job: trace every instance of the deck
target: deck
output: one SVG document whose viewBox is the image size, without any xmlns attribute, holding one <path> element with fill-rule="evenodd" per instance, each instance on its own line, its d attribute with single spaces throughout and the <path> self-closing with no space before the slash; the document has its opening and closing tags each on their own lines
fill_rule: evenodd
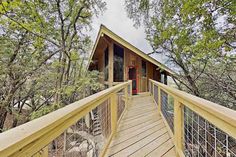
<svg viewBox="0 0 236 157">
<path fill-rule="evenodd" d="M 136 157 L 145 156 L 149 156 L 158 157 L 163 156 L 167 157 L 202 156 L 209 156 L 236 157 L 236 111 L 192 95 L 160 83 L 153 80 L 149 80 L 149 93 L 140 94 L 136 96 L 131 96 L 132 86 L 132 82 L 130 81 L 119 84 L 80 100 L 32 121 L 6 131 L 0 134 L 0 145 L 0 157 L 4 157 L 8 156 L 15 157 L 35 156 L 40 157 L 96 156 L 105 157 L 112 156 L 121 157 L 132 156 Z M 93 118 L 90 119 L 91 111 L 97 111 Z M 74 129 L 73 133 L 67 130 Z"/>
<path fill-rule="evenodd" d="M 129 156 L 139 157 L 144 156 L 152 156 L 157 157 L 161 156 L 172 157 L 176 156 L 175 151 L 174 145 L 163 120 L 160 115 L 157 111 L 157 107 L 153 101 L 152 97 L 148 95 L 144 94 L 143 95 L 133 96 L 131 103 L 120 122 L 117 132 L 108 148 L 106 156 L 122 157 Z"/>
</svg>

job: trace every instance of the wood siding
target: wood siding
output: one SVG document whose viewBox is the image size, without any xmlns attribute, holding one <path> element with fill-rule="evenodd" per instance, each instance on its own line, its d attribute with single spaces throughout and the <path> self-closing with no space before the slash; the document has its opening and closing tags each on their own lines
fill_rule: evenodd
<svg viewBox="0 0 236 157">
<path fill-rule="evenodd" d="M 104 52 L 107 46 L 109 47 L 109 77 L 107 82 L 104 82 L 104 79 L 100 81 L 102 82 L 109 85 L 110 86 L 117 84 L 117 82 L 114 82 L 113 75 L 113 61 L 114 57 L 113 46 L 114 44 L 118 45 L 124 49 L 124 81 L 128 81 L 128 76 L 129 66 L 135 66 L 137 69 L 137 84 L 138 92 L 147 92 L 148 88 L 148 79 L 152 79 L 155 80 L 160 81 L 160 77 L 161 78 L 159 69 L 157 66 L 141 57 L 127 48 L 126 48 L 115 41 L 114 41 L 110 39 L 100 39 L 102 40 L 98 43 L 98 47 L 96 50 L 94 54 L 93 61 L 95 61 L 95 64 L 98 64 L 98 68 L 97 70 L 103 73 L 104 73 L 104 67 L 105 63 L 104 58 Z M 142 77 L 142 60 L 146 62 L 146 77 Z"/>
</svg>

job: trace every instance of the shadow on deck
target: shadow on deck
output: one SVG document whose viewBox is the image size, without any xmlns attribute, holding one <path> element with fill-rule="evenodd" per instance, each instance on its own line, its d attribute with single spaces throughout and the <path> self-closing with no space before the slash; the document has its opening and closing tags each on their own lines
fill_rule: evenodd
<svg viewBox="0 0 236 157">
<path fill-rule="evenodd" d="M 143 156 L 154 156 L 156 157 L 161 156 L 172 157 L 176 156 L 175 151 L 174 145 L 172 139 L 164 122 L 160 114 L 158 113 L 156 104 L 154 103 L 153 99 L 150 95 L 146 94 L 140 94 L 142 95 L 133 96 L 130 105 L 124 114 L 124 115 L 120 121 L 117 132 L 113 138 L 111 143 L 108 148 L 106 156 L 118 156 L 116 157 L 132 156 L 136 157 Z"/>
</svg>

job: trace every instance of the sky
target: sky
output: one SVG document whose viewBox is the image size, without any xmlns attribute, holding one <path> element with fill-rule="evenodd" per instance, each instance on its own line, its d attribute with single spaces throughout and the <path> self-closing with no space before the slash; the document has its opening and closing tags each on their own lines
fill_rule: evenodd
<svg viewBox="0 0 236 157">
<path fill-rule="evenodd" d="M 138 28 L 133 27 L 134 22 L 130 19 L 127 16 L 127 14 L 125 8 L 125 0 L 105 0 L 107 4 L 106 8 L 107 8 L 105 12 L 97 18 L 94 18 L 92 26 L 93 27 L 93 31 L 91 33 L 92 40 L 95 41 L 98 32 L 101 24 L 105 25 L 106 27 L 129 42 L 136 47 L 146 53 L 148 53 L 152 52 L 152 48 L 151 47 L 146 39 L 145 31 L 143 25 Z M 155 54 L 157 55 L 153 55 L 154 58 L 163 63 L 164 63 L 164 59 L 163 55 L 159 55 Z"/>
</svg>

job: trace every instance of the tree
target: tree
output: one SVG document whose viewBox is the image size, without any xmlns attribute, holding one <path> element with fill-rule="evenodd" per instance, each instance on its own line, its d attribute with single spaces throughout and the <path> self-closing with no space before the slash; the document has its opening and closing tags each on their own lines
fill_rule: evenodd
<svg viewBox="0 0 236 157">
<path fill-rule="evenodd" d="M 147 38 L 152 46 L 154 51 L 151 53 L 163 53 L 168 56 L 169 62 L 177 67 L 177 73 L 174 77 L 179 88 L 182 88 L 193 94 L 221 104 L 225 106 L 225 100 L 231 101 L 231 105 L 227 105 L 228 107 L 236 104 L 235 95 L 236 97 L 235 88 L 235 65 L 235 54 L 236 14 L 236 2 L 232 0 L 217 1 L 203 0 L 202 1 L 196 0 L 189 1 L 179 0 L 161 0 L 157 1 L 153 0 L 142 0 L 138 1 L 132 0 L 130 1 L 126 0 L 126 9 L 129 17 L 134 20 L 136 27 L 143 23 L 146 29 Z M 223 97 L 219 97 L 219 95 L 224 95 Z M 217 95 L 219 99 L 215 99 Z M 225 70 L 222 72 L 222 67 Z"/>
<path fill-rule="evenodd" d="M 84 95 L 82 91 L 86 88 L 91 88 L 98 91 L 102 87 L 99 83 L 94 84 L 100 75 L 96 72 L 85 72 L 85 65 L 91 43 L 90 37 L 86 34 L 91 28 L 92 17 L 97 15 L 105 9 L 105 3 L 101 0 L 64 0 L 46 1 L 31 0 L 29 1 L 4 1 L 0 3 L 0 46 L 2 47 L 0 51 L 0 73 L 1 87 L 0 91 L 1 95 L 0 118 L 0 130 L 3 129 L 7 114 L 15 115 L 12 126 L 16 126 L 18 118 L 22 111 L 22 108 L 26 107 L 30 108 L 31 112 L 27 114 L 27 119 L 29 120 L 47 113 L 57 108 L 79 99 Z M 43 110 L 49 110 L 46 112 Z"/>
</svg>

